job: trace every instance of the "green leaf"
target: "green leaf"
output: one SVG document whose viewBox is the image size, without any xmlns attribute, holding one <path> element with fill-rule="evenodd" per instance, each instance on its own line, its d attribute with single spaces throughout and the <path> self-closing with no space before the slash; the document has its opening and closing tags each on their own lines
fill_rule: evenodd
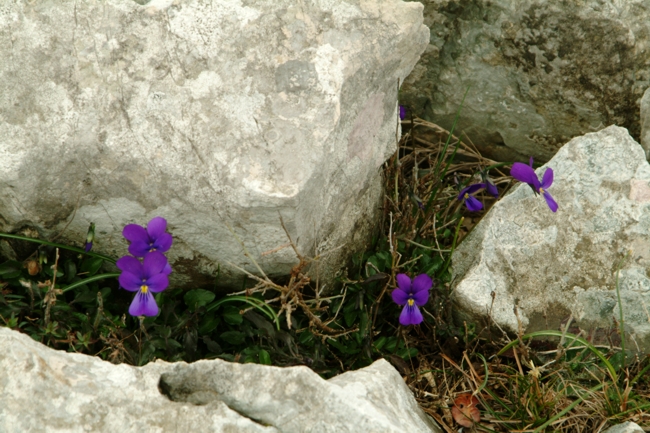
<svg viewBox="0 0 650 433">
<path fill-rule="evenodd" d="M 209 337 L 207 336 L 203 336 L 203 341 L 206 346 L 210 352 L 217 354 L 218 354 L 222 353 L 222 349 L 220 345 Z"/>
<path fill-rule="evenodd" d="M 0 276 L 6 279 L 16 278 L 20 276 L 22 268 L 23 268 L 22 263 L 14 260 L 10 260 L 1 264 L 0 265 Z"/>
<path fill-rule="evenodd" d="M 376 350 L 380 351 L 384 345 L 385 345 L 388 340 L 387 337 L 383 336 L 382 336 L 374 342 L 374 346 Z"/>
<path fill-rule="evenodd" d="M 312 341 L 314 337 L 312 333 L 308 331 L 303 331 L 305 332 L 300 333 L 298 339 L 299 343 L 302 344 L 306 344 Z"/>
<path fill-rule="evenodd" d="M 237 331 L 226 331 L 220 335 L 220 338 L 225 341 L 235 346 L 243 344 L 245 340 L 245 334 L 241 332 Z"/>
<path fill-rule="evenodd" d="M 80 291 L 75 297 L 75 302 L 82 303 L 95 302 L 97 298 L 97 296 L 96 292 L 89 290 L 85 290 L 87 291 Z"/>
<path fill-rule="evenodd" d="M 100 269 L 102 265 L 104 260 L 100 258 L 96 257 L 88 257 L 83 260 L 81 266 L 80 273 L 87 273 L 86 276 L 93 276 Z"/>
<path fill-rule="evenodd" d="M 259 360 L 260 364 L 267 365 L 271 365 L 271 360 L 270 355 L 266 350 L 262 349 L 261 349 L 259 353 Z"/>
<path fill-rule="evenodd" d="M 358 311 L 356 308 L 355 302 L 348 302 L 343 308 L 343 314 L 345 323 L 348 328 L 354 323 L 358 315 Z"/>
<path fill-rule="evenodd" d="M 228 306 L 224 308 L 224 312 L 222 316 L 225 322 L 231 325 L 240 325 L 243 321 L 243 316 L 238 312 L 241 311 L 237 308 L 232 306 Z"/>
<path fill-rule="evenodd" d="M 390 270 L 392 263 L 392 257 L 389 251 L 380 251 L 376 253 L 377 261 L 377 265 L 380 271 L 383 271 Z"/>
<path fill-rule="evenodd" d="M 386 351 L 394 353 L 395 350 L 398 346 L 399 340 L 395 337 L 388 337 L 385 345 L 385 349 Z"/>
<path fill-rule="evenodd" d="M 327 343 L 334 347 L 344 354 L 353 355 L 357 354 L 360 351 L 356 342 L 352 340 L 347 341 L 348 345 L 346 346 L 337 341 L 333 339 L 327 339 Z"/>
<path fill-rule="evenodd" d="M 167 346 L 168 348 L 173 349 L 180 349 L 182 346 L 182 344 L 176 340 L 174 339 L 168 339 L 166 340 Z"/>
<path fill-rule="evenodd" d="M 166 341 L 164 339 L 160 338 L 154 338 L 150 340 L 150 343 L 157 349 L 166 349 L 167 345 Z"/>
<path fill-rule="evenodd" d="M 396 354 L 405 360 L 407 360 L 416 357 L 418 353 L 419 353 L 417 349 L 413 347 L 409 348 L 404 348 L 398 351 Z"/>
<path fill-rule="evenodd" d="M 201 289 L 195 289 L 187 292 L 184 296 L 184 300 L 187 306 L 192 309 L 196 309 L 206 305 L 214 300 L 215 296 L 213 292 L 207 290 Z"/>
<path fill-rule="evenodd" d="M 198 329 L 199 335 L 204 335 L 209 334 L 216 329 L 219 324 L 220 320 L 218 316 L 214 315 L 205 315 L 202 319 Z"/>
<path fill-rule="evenodd" d="M 63 268 L 66 277 L 65 281 L 69 283 L 72 282 L 75 277 L 77 273 L 77 269 L 76 265 L 73 261 L 69 259 L 65 261 Z"/>
</svg>

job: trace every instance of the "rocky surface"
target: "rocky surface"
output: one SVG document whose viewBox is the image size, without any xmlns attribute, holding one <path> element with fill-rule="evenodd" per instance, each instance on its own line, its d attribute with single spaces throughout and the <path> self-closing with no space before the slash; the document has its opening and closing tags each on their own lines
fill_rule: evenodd
<svg viewBox="0 0 650 433">
<path fill-rule="evenodd" d="M 603 432 L 605 433 L 643 433 L 646 431 L 637 424 L 633 422 L 627 422 L 614 426 Z"/>
<path fill-rule="evenodd" d="M 380 360 L 368 367 L 325 380 L 306 367 L 281 368 L 254 364 L 239 364 L 216 360 L 204 360 L 192 364 L 157 362 L 140 367 L 112 364 L 95 357 L 52 350 L 32 340 L 29 336 L 0 327 L 0 431 L 7 433 L 27 433 L 45 431 L 52 433 L 93 432 L 240 432 L 271 433 L 420 432 L 442 432 L 421 410 L 397 371 L 386 361 Z"/>
<path fill-rule="evenodd" d="M 650 158 L 650 87 L 645 92 L 641 100 L 640 105 L 641 138 L 640 142 L 646 153 L 646 158 Z"/>
<path fill-rule="evenodd" d="M 431 41 L 426 51 L 401 90 L 401 101 L 412 107 L 415 114 L 450 129 L 466 88 L 470 86 L 457 129 L 466 133 L 483 154 L 500 160 L 527 159 L 531 154 L 541 161 L 548 161 L 561 146 L 573 137 L 596 131 L 612 123 L 628 128 L 634 138 L 639 139 L 639 100 L 650 84 L 650 4 L 645 0 L 588 0 L 577 2 L 486 0 L 468 1 L 446 0 L 425 0 L 425 22 L 431 29 Z"/>
<path fill-rule="evenodd" d="M 572 139 L 544 166 L 536 170 L 539 177 L 550 166 L 554 172 L 554 183 L 548 190 L 559 205 L 556 214 L 550 211 L 544 199 L 535 195 L 527 184 L 517 184 L 509 194 L 496 203 L 452 255 L 455 300 L 459 319 L 477 323 L 477 329 L 486 324 L 489 317 L 506 331 L 517 332 L 520 324 L 525 332 L 547 329 L 557 329 L 573 317 L 571 332 L 585 331 L 588 337 L 599 343 L 620 342 L 617 332 L 619 312 L 616 289 L 616 274 L 620 264 L 619 288 L 625 322 L 626 348 L 650 354 L 650 279 L 646 270 L 650 267 L 650 167 L 640 145 L 633 140 L 624 128 L 610 126 L 597 133 L 592 133 Z"/>
<path fill-rule="evenodd" d="M 269 275 L 286 274 L 297 261 L 290 247 L 262 255 L 288 242 L 279 216 L 305 256 L 321 256 L 321 275 L 330 275 L 356 249 L 362 248 L 375 222 L 381 190 L 379 167 L 395 151 L 397 83 L 408 75 L 428 42 L 429 31 L 422 23 L 422 5 L 399 0 L 315 2 L 297 4 L 292 0 L 267 0 L 218 2 L 157 0 L 136 2 L 132 0 L 34 2 L 21 0 L 0 6 L 0 169 L 0 231 L 37 234 L 47 239 L 66 229 L 58 242 L 82 245 L 89 222 L 96 223 L 96 251 L 117 257 L 127 253 L 121 230 L 126 223 L 144 224 L 156 215 L 166 218 L 176 242 L 170 253 L 176 287 L 211 283 L 220 268 L 220 284 L 241 284 L 242 273 L 226 265 L 227 260 L 254 272 L 256 268 L 244 255 L 241 242 Z"/>
</svg>

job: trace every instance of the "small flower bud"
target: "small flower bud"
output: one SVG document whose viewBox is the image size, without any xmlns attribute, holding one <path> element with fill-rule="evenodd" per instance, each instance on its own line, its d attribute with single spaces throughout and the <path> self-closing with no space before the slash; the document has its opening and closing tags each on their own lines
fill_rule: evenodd
<svg viewBox="0 0 650 433">
<path fill-rule="evenodd" d="M 85 251 L 87 252 L 91 250 L 93 243 L 95 235 L 95 224 L 91 222 L 89 227 L 88 229 L 85 246 Z"/>
</svg>

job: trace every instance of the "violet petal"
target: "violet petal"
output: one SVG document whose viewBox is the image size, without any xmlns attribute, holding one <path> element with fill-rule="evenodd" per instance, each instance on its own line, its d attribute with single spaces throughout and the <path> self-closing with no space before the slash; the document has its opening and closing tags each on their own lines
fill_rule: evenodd
<svg viewBox="0 0 650 433">
<path fill-rule="evenodd" d="M 392 291 L 391 296 L 394 302 L 399 305 L 405 305 L 407 302 L 409 298 L 409 294 L 399 288 L 397 288 Z"/>
<path fill-rule="evenodd" d="M 120 286 L 126 290 L 132 292 L 139 291 L 143 283 L 142 279 L 130 272 L 124 271 L 120 275 L 118 279 Z"/>
<path fill-rule="evenodd" d="M 410 293 L 411 291 L 411 279 L 405 274 L 401 273 L 396 276 L 396 281 L 399 288 L 406 293 Z"/>
<path fill-rule="evenodd" d="M 404 326 L 413 325 L 418 325 L 423 321 L 423 317 L 419 309 L 416 305 L 410 305 L 406 304 L 404 307 L 400 315 L 399 320 L 400 324 Z"/>
<path fill-rule="evenodd" d="M 544 189 L 546 189 L 552 185 L 553 181 L 554 174 L 552 168 L 547 168 L 543 175 L 543 178 L 540 187 Z"/>
<path fill-rule="evenodd" d="M 116 265 L 118 269 L 129 272 L 133 274 L 142 278 L 142 265 L 139 260 L 134 257 L 130 256 L 124 256 L 117 260 Z"/>
<path fill-rule="evenodd" d="M 124 227 L 122 234 L 128 241 L 133 242 L 139 241 L 144 242 L 148 244 L 149 242 L 149 236 L 146 231 L 142 226 L 135 224 L 129 224 Z"/>
<path fill-rule="evenodd" d="M 136 240 L 131 243 L 128 248 L 129 253 L 136 257 L 143 257 L 149 252 L 150 248 L 148 241 L 146 242 L 140 240 Z"/>
<path fill-rule="evenodd" d="M 153 296 L 150 292 L 144 293 L 143 294 L 140 290 L 135 296 L 129 308 L 129 314 L 133 316 L 156 316 L 159 310 L 157 305 Z"/>
<path fill-rule="evenodd" d="M 483 205 L 479 200 L 472 196 L 469 196 L 465 201 L 466 207 L 467 205 L 468 210 L 475 212 L 476 211 L 480 211 L 483 207 Z"/>
<path fill-rule="evenodd" d="M 164 269 L 167 264 L 167 258 L 161 253 L 157 251 L 153 251 L 155 252 L 150 252 L 145 255 L 143 261 L 143 275 L 145 279 L 149 279 L 150 277 L 161 273 Z"/>
<path fill-rule="evenodd" d="M 165 219 L 161 217 L 154 217 L 147 225 L 146 232 L 147 230 L 148 235 L 152 240 L 157 238 L 165 232 L 167 223 Z"/>
<path fill-rule="evenodd" d="M 465 194 L 469 194 L 470 195 L 487 186 L 483 183 L 478 183 L 469 186 L 461 190 L 460 195 L 459 193 L 458 199 L 461 200 L 465 199 Z"/>
<path fill-rule="evenodd" d="M 153 276 L 147 279 L 146 283 L 148 287 L 149 291 L 156 293 L 164 290 L 168 287 L 169 283 L 167 275 L 163 273 L 158 274 Z"/>
<path fill-rule="evenodd" d="M 517 180 L 530 184 L 540 183 L 537 176 L 532 168 L 526 164 L 515 162 L 512 166 L 510 173 L 511 176 Z"/>
<path fill-rule="evenodd" d="M 171 234 L 167 233 L 163 233 L 155 239 L 153 246 L 156 249 L 154 250 L 162 253 L 166 252 L 171 248 L 173 241 Z"/>
<path fill-rule="evenodd" d="M 556 212 L 558 208 L 557 204 L 548 191 L 545 191 L 543 194 L 544 198 L 552 212 Z"/>
<path fill-rule="evenodd" d="M 412 295 L 412 297 L 414 301 L 417 306 L 423 306 L 427 304 L 429 296 L 429 290 L 425 290 L 423 291 L 417 292 Z"/>
<path fill-rule="evenodd" d="M 420 274 L 413 279 L 412 286 L 412 292 L 416 293 L 423 291 L 427 292 L 432 287 L 433 283 L 431 278 L 426 274 Z"/>
<path fill-rule="evenodd" d="M 490 182 L 487 182 L 486 185 L 486 189 L 490 195 L 491 195 L 496 198 L 498 198 L 499 194 L 498 190 L 495 184 Z"/>
</svg>

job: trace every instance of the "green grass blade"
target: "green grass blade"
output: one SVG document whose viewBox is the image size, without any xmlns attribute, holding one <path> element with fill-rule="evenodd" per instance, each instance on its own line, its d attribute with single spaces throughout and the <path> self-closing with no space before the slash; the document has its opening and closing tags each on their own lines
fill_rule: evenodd
<svg viewBox="0 0 650 433">
<path fill-rule="evenodd" d="M 564 334 L 565 339 L 576 341 L 585 346 L 601 360 L 605 365 L 612 379 L 616 384 L 618 381 L 618 377 L 614 368 L 612 365 L 599 350 L 586 340 L 573 334 L 567 333 L 565 334 L 559 331 L 549 330 L 539 331 L 527 334 L 521 337 L 521 340 L 526 340 L 537 337 L 547 337 L 552 336 L 561 338 Z M 518 338 L 505 346 L 496 354 L 499 356 L 519 343 Z"/>
<path fill-rule="evenodd" d="M 93 276 L 71 284 L 61 290 L 64 293 L 69 291 L 80 286 L 96 281 L 102 280 L 108 278 L 118 278 L 120 275 L 120 273 L 104 273 L 106 274 L 101 274 Z"/>
<path fill-rule="evenodd" d="M 570 411 L 583 401 L 584 401 L 585 397 L 579 397 L 579 398 L 546 422 L 534 430 L 533 433 L 538 433 L 544 431 L 547 427 Z M 592 393 L 597 391 L 604 386 L 604 384 L 600 384 L 588 390 Z"/>
<path fill-rule="evenodd" d="M 116 259 L 101 254 L 90 252 L 86 252 L 84 249 L 56 243 L 42 240 L 19 235 L 15 235 L 4 233 L 0 233 L 0 237 L 21 240 L 40 244 L 54 247 L 66 250 L 83 254 L 93 257 L 100 258 L 111 263 L 115 264 Z"/>
<path fill-rule="evenodd" d="M 267 304 L 265 302 L 255 298 L 242 296 L 231 296 L 220 300 L 215 303 L 209 306 L 206 311 L 211 311 L 217 309 L 221 305 L 228 302 L 242 302 L 247 303 L 252 306 L 256 308 L 272 320 L 275 324 L 277 330 L 280 330 L 279 318 L 273 309 Z"/>
</svg>

